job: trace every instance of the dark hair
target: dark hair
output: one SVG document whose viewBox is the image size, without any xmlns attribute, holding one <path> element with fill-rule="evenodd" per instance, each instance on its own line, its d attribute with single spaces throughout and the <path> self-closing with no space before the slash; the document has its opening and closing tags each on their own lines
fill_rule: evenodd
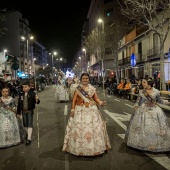
<svg viewBox="0 0 170 170">
<path fill-rule="evenodd" d="M 4 86 L 1 90 L 1 95 L 3 90 L 3 89 L 7 89 L 8 91 L 8 95 L 10 95 L 10 88 L 6 86 Z"/>
<path fill-rule="evenodd" d="M 82 81 L 82 77 L 84 76 L 88 76 L 89 79 L 90 77 L 88 73 L 82 73 L 81 78 L 80 76 L 80 81 Z"/>
<path fill-rule="evenodd" d="M 153 87 L 154 83 L 153 79 L 150 77 L 148 78 L 142 78 L 147 81 L 148 85 L 151 85 L 149 86 Z"/>
<path fill-rule="evenodd" d="M 26 85 L 30 86 L 30 82 L 28 81 L 23 81 L 22 85 Z"/>
</svg>

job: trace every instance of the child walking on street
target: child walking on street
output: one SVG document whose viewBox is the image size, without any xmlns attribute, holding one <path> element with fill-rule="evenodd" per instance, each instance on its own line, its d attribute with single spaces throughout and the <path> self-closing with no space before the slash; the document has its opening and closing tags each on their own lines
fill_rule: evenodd
<svg viewBox="0 0 170 170">
<path fill-rule="evenodd" d="M 35 106 L 35 104 L 39 104 L 40 103 L 40 99 L 39 101 L 38 97 L 34 91 L 30 90 L 30 83 L 28 82 L 24 82 L 23 85 L 23 92 L 22 92 L 19 94 L 17 110 L 17 115 L 21 115 L 22 113 L 23 120 L 23 124 L 26 131 L 26 138 L 25 136 L 26 141 L 25 145 L 28 146 L 31 144 L 31 140 L 33 127 L 33 117 Z"/>
</svg>

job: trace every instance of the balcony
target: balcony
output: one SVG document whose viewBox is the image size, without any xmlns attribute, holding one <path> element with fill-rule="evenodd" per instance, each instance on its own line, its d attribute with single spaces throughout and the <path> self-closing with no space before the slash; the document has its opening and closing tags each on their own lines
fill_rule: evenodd
<svg viewBox="0 0 170 170">
<path fill-rule="evenodd" d="M 128 57 L 120 60 L 118 60 L 118 65 L 120 66 L 129 65 L 130 63 L 130 58 L 131 56 Z"/>
<path fill-rule="evenodd" d="M 131 57 L 132 56 L 128 56 L 127 58 L 122 59 L 118 61 L 119 66 L 130 65 L 131 61 L 130 63 Z M 145 57 L 141 54 L 143 53 L 137 53 L 139 54 L 135 54 L 136 58 L 136 64 L 140 64 L 145 62 Z"/>
<path fill-rule="evenodd" d="M 160 58 L 159 53 L 160 53 L 160 49 L 157 47 L 153 47 L 155 48 L 152 48 L 148 50 L 147 51 L 147 61 L 156 60 L 154 59 L 159 59 Z"/>
<path fill-rule="evenodd" d="M 145 58 L 142 53 L 135 54 L 136 56 L 136 63 L 139 64 L 145 62 Z"/>
</svg>

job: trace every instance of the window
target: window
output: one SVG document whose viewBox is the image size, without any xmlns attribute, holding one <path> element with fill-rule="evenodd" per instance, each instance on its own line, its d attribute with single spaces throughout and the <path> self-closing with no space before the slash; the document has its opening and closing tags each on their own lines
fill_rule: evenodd
<svg viewBox="0 0 170 170">
<path fill-rule="evenodd" d="M 138 58 L 141 62 L 142 60 L 142 42 L 138 43 Z"/>
<path fill-rule="evenodd" d="M 105 54 L 112 54 L 112 52 L 111 48 L 106 48 L 105 50 Z"/>
</svg>

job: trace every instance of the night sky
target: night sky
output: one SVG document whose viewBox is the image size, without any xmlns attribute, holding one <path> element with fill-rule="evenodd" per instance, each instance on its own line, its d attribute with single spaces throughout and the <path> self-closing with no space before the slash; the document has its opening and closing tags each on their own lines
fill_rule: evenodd
<svg viewBox="0 0 170 170">
<path fill-rule="evenodd" d="M 71 63 L 74 56 L 78 50 L 81 50 L 81 34 L 84 22 L 87 18 L 88 11 L 90 6 L 91 0 L 85 0 L 69 1 L 71 0 L 65 1 L 61 1 L 57 0 L 57 1 L 52 0 L 46 1 L 25 1 L 5 0 L 1 0 L 0 7 L 1 9 L 6 8 L 11 9 L 15 9 L 21 12 L 23 16 L 28 19 L 31 31 L 37 41 L 41 43 L 46 47 L 49 52 L 53 52 L 54 50 L 58 52 L 60 56 L 67 59 L 67 67 L 71 67 Z"/>
</svg>

